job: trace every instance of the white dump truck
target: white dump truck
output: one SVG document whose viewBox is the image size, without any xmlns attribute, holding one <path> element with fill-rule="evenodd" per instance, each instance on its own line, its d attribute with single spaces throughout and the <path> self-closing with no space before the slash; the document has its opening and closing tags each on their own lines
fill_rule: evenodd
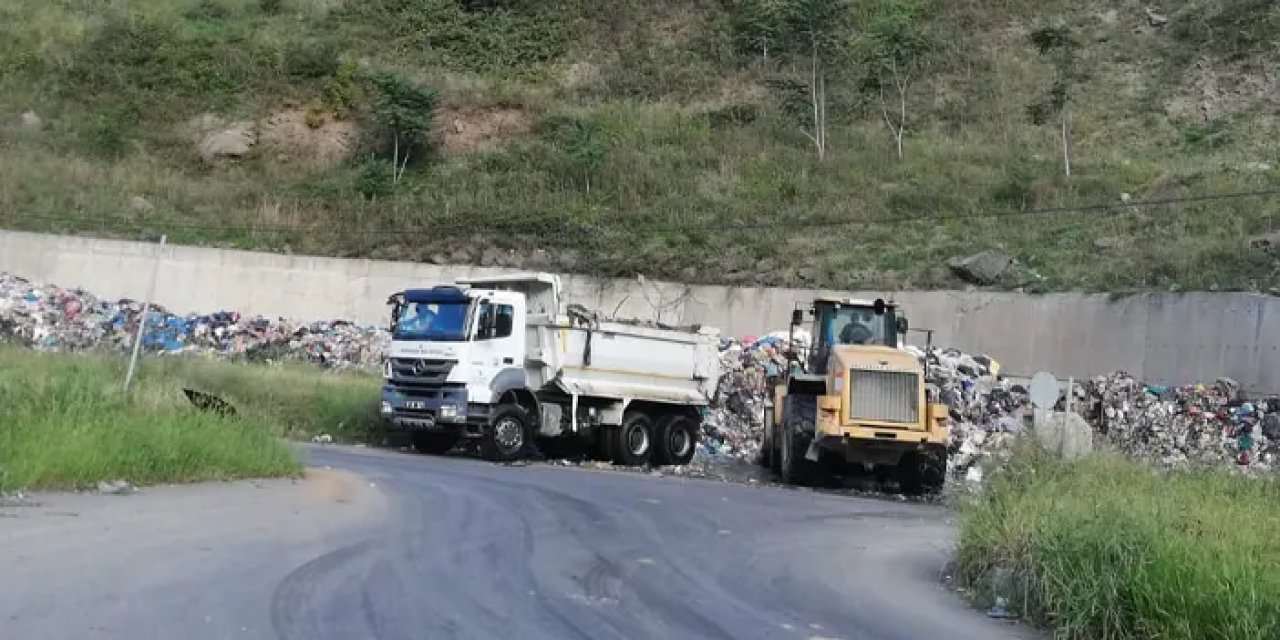
<svg viewBox="0 0 1280 640">
<path fill-rule="evenodd" d="M 605 320 L 577 305 L 562 305 L 560 280 L 552 274 L 533 273 L 458 281 L 454 284 L 401 291 L 390 297 L 392 341 L 384 371 L 381 412 L 390 431 L 410 434 L 414 447 L 425 453 L 442 453 L 454 447 L 461 438 L 478 439 L 483 456 L 495 460 L 513 460 L 532 452 L 537 438 L 583 437 L 601 457 L 626 465 L 685 464 L 693 457 L 701 424 L 701 411 L 713 396 L 720 376 L 719 331 L 711 328 L 670 328 L 617 320 Z"/>
</svg>

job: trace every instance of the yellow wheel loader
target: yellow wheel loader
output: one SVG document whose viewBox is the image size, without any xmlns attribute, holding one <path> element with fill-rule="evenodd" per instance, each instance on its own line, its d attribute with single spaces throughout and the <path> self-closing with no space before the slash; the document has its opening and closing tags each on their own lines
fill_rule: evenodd
<svg viewBox="0 0 1280 640">
<path fill-rule="evenodd" d="M 792 350 L 792 363 L 775 384 L 772 402 L 766 402 L 761 463 L 775 470 L 787 484 L 814 484 L 831 471 L 844 475 L 872 473 L 881 479 L 896 478 L 902 493 L 913 495 L 940 491 L 946 476 L 946 450 L 949 433 L 947 406 L 930 403 L 926 391 L 926 366 L 899 345 L 909 326 L 892 302 L 817 297 L 809 311 L 813 321 L 812 342 L 805 351 Z M 795 309 L 791 320 L 792 332 L 804 323 L 804 309 Z"/>
</svg>

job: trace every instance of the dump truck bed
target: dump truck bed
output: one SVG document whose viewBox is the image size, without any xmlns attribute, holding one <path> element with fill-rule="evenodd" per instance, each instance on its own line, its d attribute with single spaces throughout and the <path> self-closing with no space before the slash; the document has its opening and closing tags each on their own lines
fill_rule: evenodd
<svg viewBox="0 0 1280 640">
<path fill-rule="evenodd" d="M 527 372 L 531 386 L 542 387 L 554 385 L 569 394 L 696 405 L 706 405 L 714 395 L 720 374 L 719 330 L 707 328 L 685 330 L 649 327 L 626 323 L 605 321 L 586 326 L 571 323 L 567 317 L 553 319 L 543 317 L 531 320 L 528 326 Z"/>
</svg>

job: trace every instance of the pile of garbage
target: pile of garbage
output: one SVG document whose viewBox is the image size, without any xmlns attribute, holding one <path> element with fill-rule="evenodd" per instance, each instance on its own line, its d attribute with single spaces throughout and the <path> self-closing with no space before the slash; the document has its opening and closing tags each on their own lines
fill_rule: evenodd
<svg viewBox="0 0 1280 640">
<path fill-rule="evenodd" d="M 1211 384 L 1168 386 L 1143 384 L 1123 372 L 1093 379 L 1074 391 L 1085 400 L 1084 413 L 1099 434 L 1126 455 L 1169 468 L 1197 465 L 1234 465 L 1241 470 L 1260 471 L 1280 471 L 1280 397 L 1247 398 L 1234 380 L 1221 378 Z"/>
<path fill-rule="evenodd" d="M 809 332 L 798 330 L 794 335 L 785 331 L 775 332 L 762 337 L 746 337 L 742 339 L 722 338 L 720 346 L 722 373 L 714 400 L 704 415 L 698 458 L 708 460 L 744 462 L 754 462 L 759 456 L 763 434 L 764 405 L 771 388 L 768 381 L 779 377 L 788 363 L 785 354 L 788 345 L 793 338 L 797 349 L 807 348 L 810 340 Z"/>
<path fill-rule="evenodd" d="M 329 368 L 376 368 L 389 343 L 389 335 L 381 329 L 339 321 L 300 323 L 280 318 L 245 316 L 233 311 L 179 316 L 153 304 L 146 316 L 146 328 L 141 346 L 147 351 L 164 354 L 192 354 L 262 361 L 292 360 L 310 362 Z M 71 351 L 92 349 L 129 350 L 143 315 L 143 303 L 129 299 L 103 300 L 81 289 L 65 289 L 51 285 L 37 285 L 16 276 L 0 273 L 0 341 L 48 351 Z"/>
<path fill-rule="evenodd" d="M 1075 382 L 1070 407 L 1088 423 L 1096 443 L 1104 443 L 1127 456 L 1166 468 L 1211 465 L 1251 471 L 1280 471 L 1280 397 L 1248 399 L 1235 382 L 1225 378 L 1212 383 L 1172 387 L 1144 384 L 1123 372 Z M 909 345 L 902 347 L 927 364 L 929 395 L 948 407 L 951 420 L 948 467 L 952 479 L 981 483 L 986 473 L 1006 462 L 1017 437 L 1033 426 L 1034 413 L 1027 384 L 1004 376 L 996 359 L 943 348 L 924 349 Z M 767 380 L 780 375 L 786 366 L 787 332 L 776 332 L 760 338 L 724 339 L 721 345 L 723 373 L 716 399 L 705 415 L 699 460 L 743 463 L 755 460 L 760 451 L 764 402 L 770 390 Z M 801 332 L 796 335 L 797 349 L 807 348 L 811 336 Z M 1067 392 L 1064 380 L 1057 411 L 1067 409 Z"/>
</svg>

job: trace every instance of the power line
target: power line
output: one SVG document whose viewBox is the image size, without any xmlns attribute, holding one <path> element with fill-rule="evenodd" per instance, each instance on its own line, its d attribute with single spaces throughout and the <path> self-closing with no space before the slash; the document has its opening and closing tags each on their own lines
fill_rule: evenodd
<svg viewBox="0 0 1280 640">
<path fill-rule="evenodd" d="M 607 229 L 625 233 L 686 233 L 774 229 L 778 228 L 795 229 L 830 228 L 858 225 L 879 225 L 911 222 L 1045 216 L 1072 213 L 1092 213 L 1170 205 L 1280 196 L 1280 189 L 1258 190 L 1214 193 L 1189 196 L 1016 210 L 969 213 L 926 213 L 874 218 L 818 218 L 788 222 L 722 223 L 654 225 L 618 224 Z M 528 218 L 491 221 L 482 226 L 471 220 L 446 219 L 427 226 L 372 229 L 353 228 L 336 225 L 286 226 L 240 225 L 218 225 L 150 220 L 139 221 L 120 218 L 24 214 L 0 219 L 17 220 L 38 220 L 47 222 L 73 224 L 83 228 L 126 229 L 142 230 L 153 227 L 168 230 L 209 231 L 258 234 L 275 233 L 312 233 L 330 231 L 359 236 L 410 235 L 447 232 L 537 232 L 526 225 L 546 222 Z M 575 229 L 583 233 L 602 230 L 593 224 Z M 576 231 L 571 227 L 561 233 Z"/>
</svg>

